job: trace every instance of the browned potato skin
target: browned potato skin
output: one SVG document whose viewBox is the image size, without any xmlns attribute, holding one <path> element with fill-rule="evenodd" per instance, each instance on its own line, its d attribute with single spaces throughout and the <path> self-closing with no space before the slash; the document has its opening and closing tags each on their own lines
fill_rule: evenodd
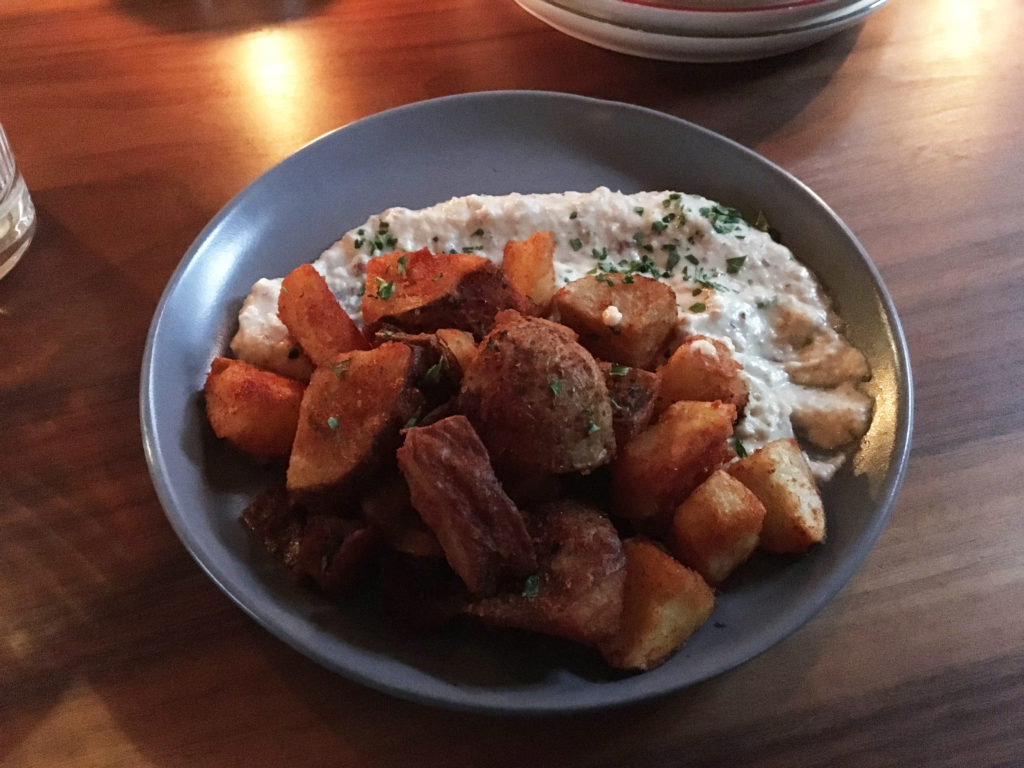
<svg viewBox="0 0 1024 768">
<path fill-rule="evenodd" d="M 465 413 L 482 439 L 496 465 L 526 474 L 588 472 L 609 462 L 616 450 L 611 408 L 602 372 L 589 352 L 579 345 L 572 330 L 544 319 L 525 316 L 512 310 L 497 314 L 494 328 L 480 344 L 478 354 L 463 376 L 457 410 Z"/>
<path fill-rule="evenodd" d="M 683 563 L 694 569 L 712 586 L 720 584 L 741 564 L 748 559 L 757 546 L 765 512 L 764 506 L 754 493 L 727 472 L 719 468 L 705 481 L 676 509 L 666 541 L 669 550 Z"/>
<path fill-rule="evenodd" d="M 605 274 L 584 276 L 558 289 L 553 299 L 553 306 L 561 321 L 579 334 L 580 342 L 599 359 L 652 370 L 661 361 L 663 352 L 677 321 L 676 295 L 669 286 L 659 281 L 640 275 Z M 617 307 L 623 319 L 614 329 L 605 324 L 602 314 L 611 305 Z"/>
<path fill-rule="evenodd" d="M 618 450 L 649 426 L 655 413 L 655 407 L 660 389 L 660 376 L 656 373 L 639 368 L 599 361 L 599 366 L 604 374 L 612 408 L 614 430 Z"/>
<path fill-rule="evenodd" d="M 315 370 L 305 394 L 287 473 L 287 488 L 294 494 L 337 494 L 351 486 L 368 483 L 373 478 L 373 470 L 392 458 L 400 440 L 400 430 L 422 407 L 424 398 L 415 386 L 424 369 L 422 351 L 397 342 L 389 342 L 371 350 L 342 353 Z"/>
<path fill-rule="evenodd" d="M 473 595 L 493 594 L 499 586 L 511 580 L 517 583 L 536 570 L 537 562 L 523 515 L 503 490 L 491 466 L 486 449 L 464 416 L 454 415 L 426 427 L 414 427 L 406 431 L 404 444 L 397 451 L 398 466 L 408 485 L 413 506 L 438 539 L 449 563 Z"/>
<path fill-rule="evenodd" d="M 475 358 L 478 350 L 476 341 L 470 332 L 457 329 L 447 328 L 442 328 L 437 330 L 436 334 L 441 350 L 451 369 L 461 376 Z"/>
<path fill-rule="evenodd" d="M 542 509 L 533 517 L 533 528 L 539 562 L 536 594 L 517 592 L 477 601 L 465 610 L 494 627 L 524 629 L 565 638 L 589 645 L 597 644 L 618 629 L 622 609 L 623 587 L 626 576 L 622 543 L 615 528 L 604 514 L 583 504 L 567 501 Z"/>
<path fill-rule="evenodd" d="M 686 339 L 659 369 L 661 385 L 656 411 L 661 412 L 672 403 L 682 400 L 719 401 L 733 404 L 740 413 L 746 404 L 748 396 L 747 387 L 740 374 L 741 366 L 734 360 L 725 344 L 718 340 L 701 335 L 695 335 Z M 706 354 L 709 343 L 714 348 L 714 354 Z"/>
<path fill-rule="evenodd" d="M 651 535 L 660 536 L 670 523 L 673 512 L 712 472 L 734 456 L 727 440 L 732 434 L 736 410 L 730 403 L 681 401 L 670 406 L 659 418 L 657 422 L 639 434 L 625 446 L 611 468 L 613 494 L 616 511 Z"/>
<path fill-rule="evenodd" d="M 251 456 L 261 460 L 286 458 L 290 452 L 299 419 L 299 411 L 305 386 L 300 382 L 258 369 L 243 361 L 219 357 L 213 360 L 204 387 L 206 414 L 215 434 Z"/>
<path fill-rule="evenodd" d="M 367 349 L 369 345 L 359 328 L 340 305 L 323 278 L 311 264 L 304 264 L 294 270 L 283 279 L 278 304 L 278 316 L 301 348 L 315 365 L 319 365 L 340 353 L 358 349 Z"/>
<path fill-rule="evenodd" d="M 530 314 L 540 316 L 547 314 L 556 288 L 553 261 L 555 241 L 552 232 L 536 232 L 524 241 L 507 241 L 503 251 L 502 270 L 512 284 L 530 303 Z"/>
<path fill-rule="evenodd" d="M 825 541 L 826 525 L 823 504 L 812 473 L 795 439 L 785 438 L 773 441 L 752 454 L 739 460 L 728 467 L 728 471 L 752 491 L 762 502 L 766 511 L 759 542 L 761 548 L 774 553 L 803 553 L 813 545 Z"/>
<path fill-rule="evenodd" d="M 509 308 L 528 312 L 528 302 L 510 283 L 498 266 L 485 257 L 467 253 L 447 254 L 433 254 L 427 248 L 413 252 L 394 252 L 371 259 L 367 264 L 365 290 L 362 302 L 363 318 L 367 333 L 372 335 L 383 325 L 390 325 L 407 332 L 431 332 L 444 327 L 466 330 L 479 339 L 489 330 L 498 311 Z M 391 294 L 380 294 L 385 286 Z"/>
<path fill-rule="evenodd" d="M 685 567 L 653 543 L 644 539 L 635 538 L 625 541 L 626 569 L 622 615 L 618 631 L 599 645 L 600 652 L 613 667 L 630 670 L 648 670 L 661 664 L 677 650 L 709 618 L 714 606 L 714 593 L 697 572 Z"/>
</svg>

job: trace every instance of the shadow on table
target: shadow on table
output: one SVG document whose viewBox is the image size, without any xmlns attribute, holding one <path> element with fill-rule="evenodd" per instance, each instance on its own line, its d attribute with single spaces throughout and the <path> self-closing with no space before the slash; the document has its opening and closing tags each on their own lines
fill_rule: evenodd
<svg viewBox="0 0 1024 768">
<path fill-rule="evenodd" d="M 166 32 L 231 31 L 250 28 L 315 15 L 328 6 L 332 0 L 113 0 L 113 5 L 116 10 L 141 19 L 147 23 Z"/>
</svg>

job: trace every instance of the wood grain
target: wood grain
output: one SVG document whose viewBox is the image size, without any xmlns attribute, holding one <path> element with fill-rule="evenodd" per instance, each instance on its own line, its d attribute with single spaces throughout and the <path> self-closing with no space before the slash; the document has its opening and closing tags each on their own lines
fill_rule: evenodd
<svg viewBox="0 0 1024 768">
<path fill-rule="evenodd" d="M 32 250 L 0 286 L 0 759 L 4 766 L 538 766 L 1024 766 L 1024 461 L 1024 56 L 1024 8 L 1018 0 L 892 2 L 861 26 L 803 51 L 760 62 L 711 66 L 640 60 L 591 47 L 547 28 L 507 0 L 223 0 L 6 0 L 0 7 L 0 115 L 40 210 L 40 228 Z M 665 699 L 617 711 L 561 718 L 505 719 L 442 711 L 389 698 L 334 676 L 287 648 L 241 613 L 194 564 L 165 520 L 150 482 L 139 436 L 138 377 L 146 330 L 163 287 L 190 242 L 219 208 L 262 171 L 327 130 L 390 107 L 445 94 L 504 88 L 558 90 L 637 103 L 696 121 L 757 150 L 807 182 L 844 218 L 872 255 L 895 298 L 910 345 L 916 385 L 916 425 L 910 471 L 890 523 L 862 570 L 819 616 L 782 644 L 726 675 Z"/>
</svg>

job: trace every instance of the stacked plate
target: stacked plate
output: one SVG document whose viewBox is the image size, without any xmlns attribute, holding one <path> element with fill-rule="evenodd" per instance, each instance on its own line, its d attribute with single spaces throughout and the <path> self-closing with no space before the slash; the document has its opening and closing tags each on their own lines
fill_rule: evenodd
<svg viewBox="0 0 1024 768">
<path fill-rule="evenodd" d="M 696 62 L 719 62 L 751 60 L 793 51 L 820 41 L 858 23 L 885 4 L 888 0 L 515 0 L 522 8 L 561 32 L 604 48 L 653 59 Z"/>
</svg>

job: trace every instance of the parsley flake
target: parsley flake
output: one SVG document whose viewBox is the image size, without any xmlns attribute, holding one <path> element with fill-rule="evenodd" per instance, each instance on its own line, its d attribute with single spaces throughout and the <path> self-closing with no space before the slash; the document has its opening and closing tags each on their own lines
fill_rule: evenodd
<svg viewBox="0 0 1024 768">
<path fill-rule="evenodd" d="M 625 365 L 619 364 L 612 364 L 610 370 L 610 375 L 614 377 L 623 377 L 627 375 L 631 367 Z"/>
<path fill-rule="evenodd" d="M 747 257 L 745 256 L 738 256 L 736 257 L 731 257 L 726 259 L 727 273 L 730 274 L 737 274 L 744 265 Z"/>
<path fill-rule="evenodd" d="M 385 281 L 383 278 L 377 277 L 375 279 L 377 283 L 377 293 L 376 298 L 387 300 L 391 298 L 394 293 L 395 285 L 393 282 Z"/>
</svg>

